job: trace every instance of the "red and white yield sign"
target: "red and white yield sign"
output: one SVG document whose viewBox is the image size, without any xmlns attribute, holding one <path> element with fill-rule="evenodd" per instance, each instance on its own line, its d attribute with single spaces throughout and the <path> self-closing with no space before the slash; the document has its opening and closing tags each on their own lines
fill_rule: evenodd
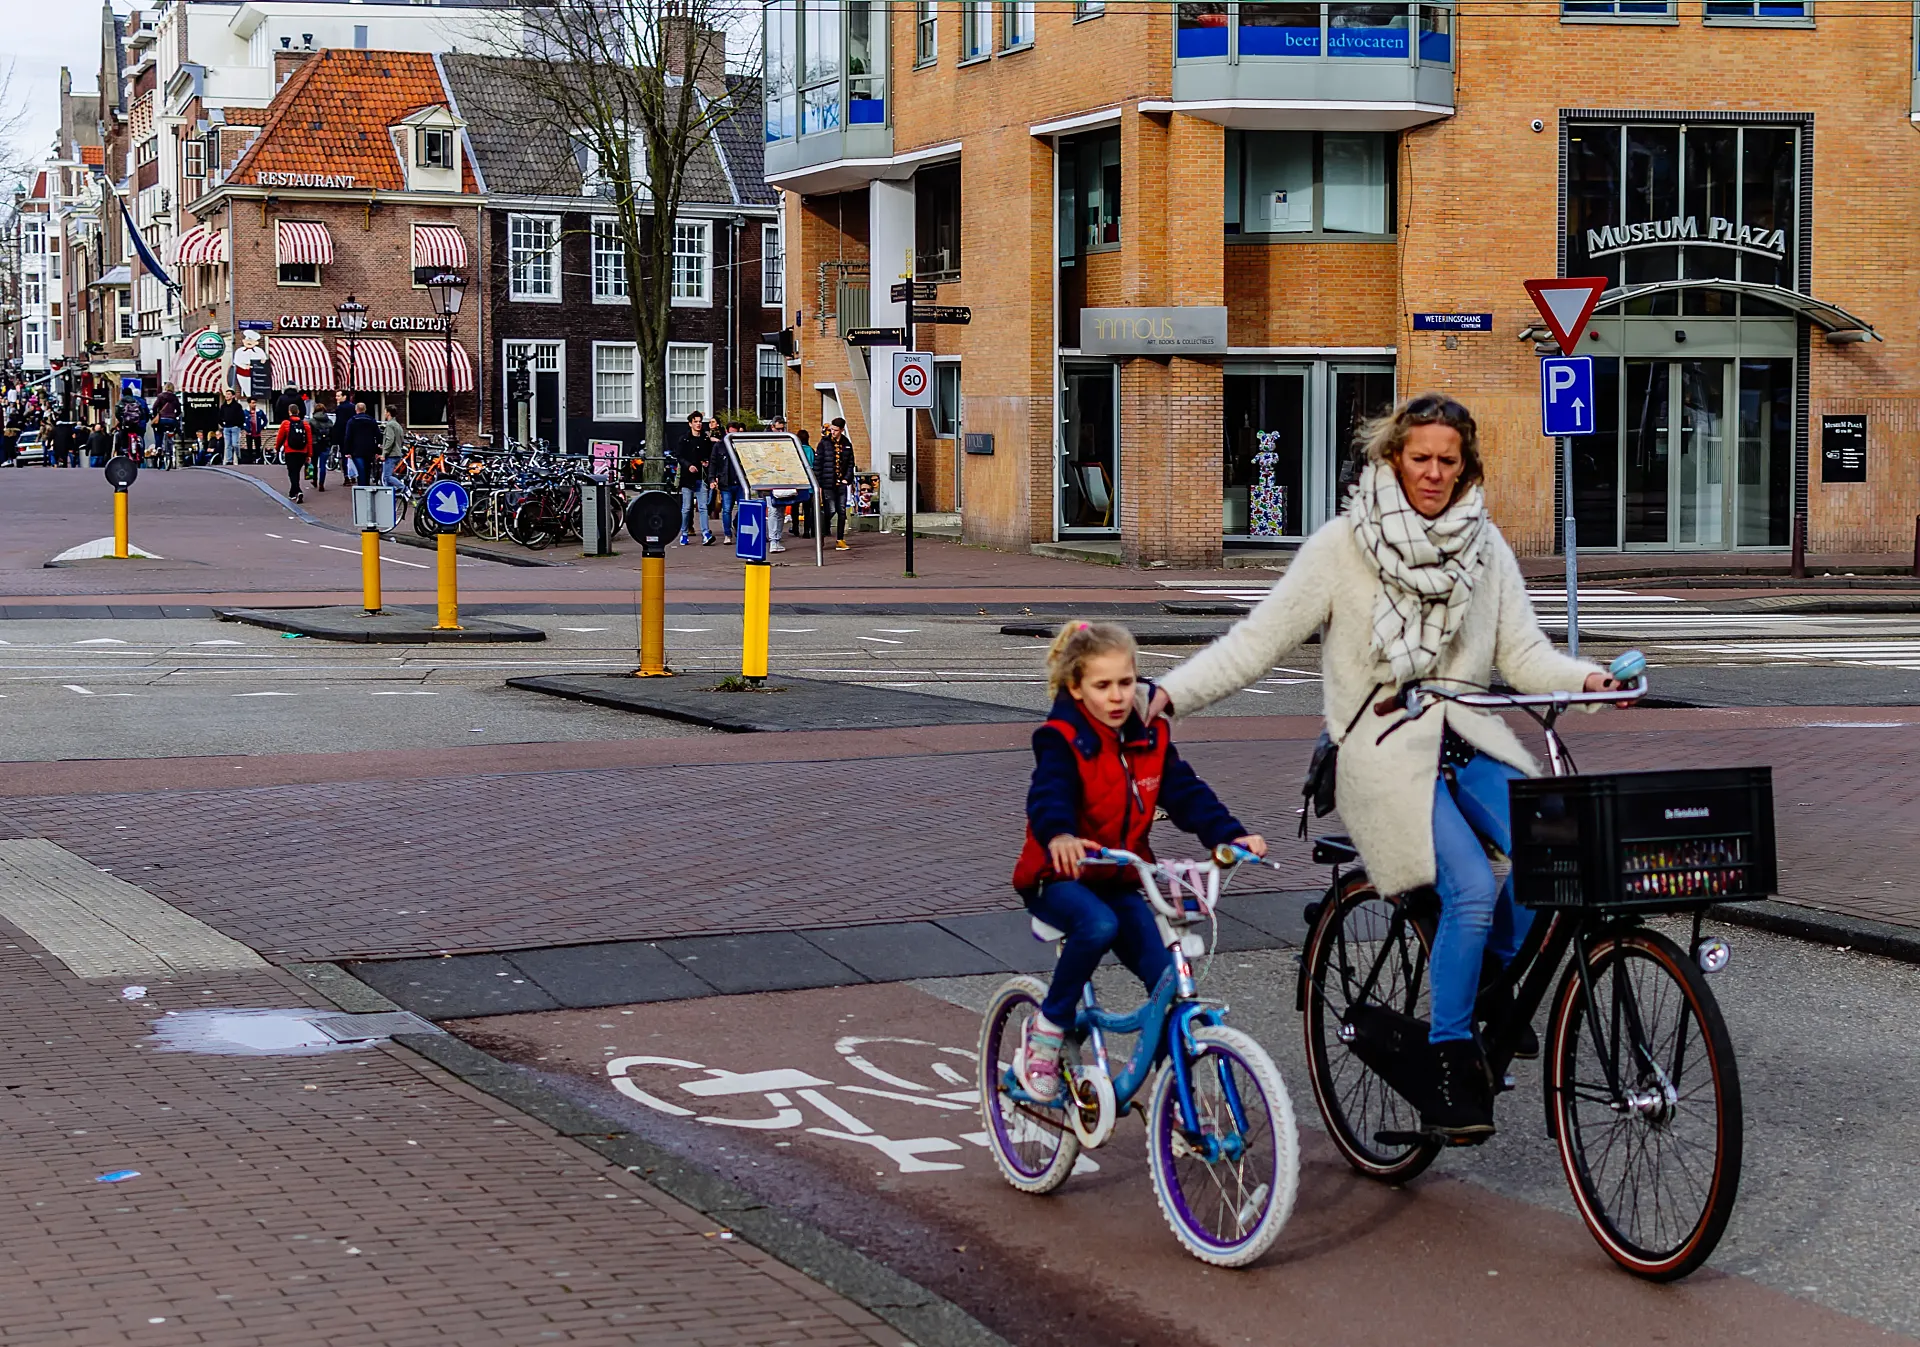
<svg viewBox="0 0 1920 1347">
<path fill-rule="evenodd" d="M 933 355 L 929 352 L 907 351 L 894 351 L 892 406 L 901 409 L 930 409 L 934 407 Z"/>
<path fill-rule="evenodd" d="M 1527 280 L 1524 285 L 1563 352 L 1570 355 L 1576 353 L 1578 343 L 1602 293 L 1612 283 L 1608 277 L 1576 277 Z"/>
</svg>

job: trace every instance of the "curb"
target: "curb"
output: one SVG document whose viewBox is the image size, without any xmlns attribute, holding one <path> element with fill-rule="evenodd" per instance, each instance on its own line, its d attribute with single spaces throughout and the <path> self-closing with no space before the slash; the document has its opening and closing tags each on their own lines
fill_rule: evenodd
<svg viewBox="0 0 1920 1347">
<path fill-rule="evenodd" d="M 397 605 L 385 608 L 379 616 L 363 616 L 363 610 L 335 607 L 304 609 L 261 610 L 238 608 L 216 608 L 212 611 L 219 621 L 236 622 L 322 640 L 350 643 L 402 645 L 442 643 L 485 643 L 545 641 L 546 633 L 541 630 L 469 615 L 465 626 L 447 629 L 430 626 L 399 626 L 399 617 L 417 617 L 423 625 L 432 613 L 414 606 Z M 384 620 L 384 626 L 356 628 L 354 622 Z M 329 622 L 326 615 L 340 616 L 344 621 Z"/>
<path fill-rule="evenodd" d="M 718 1174 L 624 1130 L 621 1125 L 574 1103 L 516 1066 L 501 1061 L 448 1034 L 396 1034 L 391 1041 L 553 1129 L 558 1135 L 576 1140 L 672 1198 L 733 1231 L 737 1236 L 871 1313 L 908 1336 L 917 1347 L 1013 1347 L 959 1307 L 811 1225 L 768 1204 Z M 401 1008 L 332 962 L 284 966 L 344 1012 L 370 1013 Z"/>
<path fill-rule="evenodd" d="M 347 536 L 358 536 L 356 531 L 322 521 L 257 477 L 219 465 L 199 465 L 194 470 L 215 472 L 250 484 L 306 523 L 324 530 Z M 459 555 L 520 567 L 564 567 L 569 563 L 539 559 L 464 543 L 456 542 L 455 549 Z M 396 531 L 381 535 L 384 541 L 429 550 L 437 549 L 436 542 Z"/>
<path fill-rule="evenodd" d="M 1920 966 L 1920 930 L 1769 899 L 1749 903 L 1716 905 L 1708 909 L 1708 917 L 1733 926 L 1755 929 L 1814 943 L 1852 950 Z"/>
</svg>

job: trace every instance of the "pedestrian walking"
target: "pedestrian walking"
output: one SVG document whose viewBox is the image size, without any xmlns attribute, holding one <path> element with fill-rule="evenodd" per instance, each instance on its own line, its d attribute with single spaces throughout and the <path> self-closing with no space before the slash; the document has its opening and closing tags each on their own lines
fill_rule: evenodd
<svg viewBox="0 0 1920 1347">
<path fill-rule="evenodd" d="M 730 454 L 723 442 L 714 445 L 709 458 L 709 481 L 713 492 L 720 500 L 720 529 L 723 542 L 730 544 L 734 541 L 736 512 L 740 494 L 739 483 Z M 729 426 L 731 432 L 745 429 L 738 423 Z"/>
<path fill-rule="evenodd" d="M 375 465 L 382 460 L 381 445 L 382 435 L 380 424 L 369 415 L 365 402 L 353 403 L 353 414 L 346 426 L 342 438 L 346 460 L 352 467 L 352 473 L 361 485 L 373 485 L 375 481 Z"/>
<path fill-rule="evenodd" d="M 181 403 L 174 385 L 170 382 L 163 384 L 162 391 L 152 404 L 151 415 L 154 436 L 153 445 L 160 468 L 168 471 L 174 466 L 173 459 L 178 450 L 178 435 L 180 427 Z"/>
<path fill-rule="evenodd" d="M 813 538 L 818 518 L 818 492 L 814 490 L 802 490 L 795 504 L 796 537 Z M 796 436 L 802 453 L 810 472 L 815 464 L 814 451 L 808 431 L 803 429 Z M 784 418 L 777 418 L 781 427 L 784 428 Z"/>
<path fill-rule="evenodd" d="M 709 498 L 707 480 L 707 467 L 713 446 L 706 433 L 704 414 L 696 410 L 687 417 L 688 428 L 671 455 L 682 500 L 679 546 L 689 546 L 692 526 L 697 521 L 703 537 L 703 545 L 712 545 L 714 538 L 708 523 Z"/>
<path fill-rule="evenodd" d="M 837 551 L 851 550 L 845 539 L 848 506 L 847 498 L 853 484 L 856 471 L 853 444 L 846 436 L 844 418 L 836 418 L 823 430 L 821 442 L 815 452 L 815 475 L 819 488 L 821 512 L 818 523 L 823 541 L 829 527 L 834 529 Z"/>
<path fill-rule="evenodd" d="M 112 437 L 103 423 L 96 421 L 88 438 L 87 449 L 89 465 L 94 468 L 102 468 L 112 452 Z"/>
<path fill-rule="evenodd" d="M 295 503 L 302 502 L 304 498 L 301 488 L 302 477 L 316 444 L 315 429 L 305 417 L 298 399 L 286 403 L 286 414 L 278 429 L 275 448 L 282 455 L 288 478 L 288 498 Z"/>
<path fill-rule="evenodd" d="M 227 389 L 220 410 L 220 426 L 223 444 L 222 464 L 237 465 L 240 461 L 241 439 L 246 427 L 246 410 L 241 403 L 235 390 Z"/>
<path fill-rule="evenodd" d="M 395 473 L 395 469 L 405 449 L 405 431 L 393 410 L 389 409 L 379 423 L 381 434 L 381 469 L 380 484 L 398 489 L 401 485 Z"/>
<path fill-rule="evenodd" d="M 250 401 L 244 416 L 243 427 L 246 439 L 246 450 L 249 461 L 260 461 L 262 454 L 261 439 L 268 423 L 268 417 L 257 401 Z"/>
</svg>

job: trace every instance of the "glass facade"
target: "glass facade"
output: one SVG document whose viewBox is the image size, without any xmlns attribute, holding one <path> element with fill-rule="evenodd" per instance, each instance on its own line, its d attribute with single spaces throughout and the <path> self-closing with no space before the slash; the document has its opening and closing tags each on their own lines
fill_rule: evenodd
<svg viewBox="0 0 1920 1347">
<path fill-rule="evenodd" d="M 1451 65 L 1452 5 L 1393 3 L 1313 3 L 1307 0 L 1186 0 L 1176 7 L 1176 57 L 1185 60 L 1216 58 L 1230 60 L 1276 58 L 1414 62 Z"/>
<path fill-rule="evenodd" d="M 765 135 L 769 142 L 864 125 L 885 125 L 887 118 L 887 9 L 882 0 L 771 0 L 763 6 Z"/>
<path fill-rule="evenodd" d="M 1224 222 L 1228 235 L 1327 234 L 1391 235 L 1396 229 L 1395 195 L 1396 137 L 1389 132 L 1228 131 L 1226 141 Z"/>
</svg>

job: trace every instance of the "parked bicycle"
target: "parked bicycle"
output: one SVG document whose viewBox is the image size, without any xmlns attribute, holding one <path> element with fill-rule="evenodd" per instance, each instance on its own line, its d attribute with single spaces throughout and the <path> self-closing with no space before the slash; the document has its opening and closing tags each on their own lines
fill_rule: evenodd
<svg viewBox="0 0 1920 1347">
<path fill-rule="evenodd" d="M 984 1014 L 978 1058 L 981 1103 L 991 1150 L 1006 1180 L 1024 1193 L 1047 1194 L 1066 1182 L 1081 1151 L 1105 1144 L 1123 1113 L 1143 1113 L 1154 1192 L 1176 1238 L 1198 1259 L 1224 1268 L 1248 1265 L 1268 1249 L 1291 1214 L 1297 1188 L 1299 1149 L 1291 1103 L 1277 1066 L 1252 1037 L 1225 1024 L 1225 1007 L 1201 1000 L 1189 957 L 1204 953 L 1207 943 L 1189 927 L 1211 918 L 1227 875 L 1254 854 L 1227 843 L 1206 862 L 1155 863 L 1120 849 L 1091 850 L 1087 863 L 1133 867 L 1174 964 L 1145 1003 L 1121 1016 L 1099 1007 L 1091 982 L 1061 1056 L 1062 1089 L 1053 1100 L 1038 1100 L 1021 1087 L 1015 1061 L 1027 1022 L 1038 1013 L 1048 988 L 1036 977 L 1015 977 L 996 990 Z M 1135 1050 L 1115 1075 L 1105 1035 L 1138 1034 Z M 1059 942 L 1063 933 L 1035 918 L 1031 926 L 1037 939 Z M 1081 1061 L 1082 1046 L 1091 1047 L 1092 1061 Z M 1148 1085 L 1144 1108 L 1134 1096 Z"/>
<path fill-rule="evenodd" d="M 1610 692 L 1521 695 L 1419 682 L 1396 698 L 1404 725 L 1444 701 L 1487 710 L 1523 709 L 1544 731 L 1551 776 L 1512 783 L 1512 881 L 1519 904 L 1540 911 L 1511 966 L 1481 988 L 1484 1051 L 1496 1085 L 1514 1088 L 1507 1070 L 1541 1006 L 1551 998 L 1543 1055 L 1546 1122 L 1583 1221 L 1606 1252 L 1627 1271 L 1658 1282 L 1685 1277 L 1713 1254 L 1735 1204 L 1742 1162 L 1743 1118 L 1739 1077 L 1729 1032 L 1705 975 L 1726 964 L 1727 943 L 1701 931 L 1710 904 L 1763 897 L 1776 887 L 1770 779 L 1766 768 L 1579 776 L 1555 723 L 1571 705 L 1630 702 L 1646 695 L 1645 659 L 1630 651 L 1613 662 L 1613 676 L 1635 686 Z M 1429 964 L 1439 906 L 1430 890 L 1390 898 L 1376 891 L 1346 836 L 1316 839 L 1313 859 L 1334 868 L 1325 899 L 1310 906 L 1298 993 L 1315 1096 L 1333 1142 L 1356 1172 L 1401 1184 L 1428 1168 L 1445 1142 L 1419 1128 L 1419 1100 L 1428 1080 Z M 1691 914 L 1693 931 L 1686 950 L 1644 921 L 1662 914 Z"/>
</svg>

